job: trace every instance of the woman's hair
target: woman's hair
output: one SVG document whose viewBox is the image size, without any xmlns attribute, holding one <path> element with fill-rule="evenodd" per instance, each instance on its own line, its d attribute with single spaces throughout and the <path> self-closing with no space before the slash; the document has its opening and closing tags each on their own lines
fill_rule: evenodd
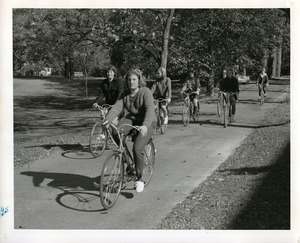
<svg viewBox="0 0 300 243">
<path fill-rule="evenodd" d="M 116 67 L 112 65 L 108 66 L 106 70 L 107 72 L 112 71 L 113 71 L 116 77 L 118 74 L 118 72 Z"/>
<path fill-rule="evenodd" d="M 133 69 L 129 70 L 126 74 L 125 79 L 126 77 L 126 81 L 128 81 L 129 76 L 134 75 L 136 75 L 138 77 L 139 83 L 139 87 L 145 87 L 146 85 L 146 83 L 141 71 L 138 69 Z"/>
<path fill-rule="evenodd" d="M 166 77 L 166 69 L 162 67 L 159 67 L 157 70 L 157 72 L 161 72 L 163 77 Z"/>
</svg>

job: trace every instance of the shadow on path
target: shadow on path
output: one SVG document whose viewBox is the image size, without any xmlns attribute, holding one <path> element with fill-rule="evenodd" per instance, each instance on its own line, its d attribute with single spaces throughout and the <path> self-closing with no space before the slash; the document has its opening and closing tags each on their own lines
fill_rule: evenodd
<svg viewBox="0 0 300 243">
<path fill-rule="evenodd" d="M 19 173 L 22 175 L 31 176 L 34 187 L 45 187 L 40 185 L 47 179 L 52 180 L 46 186 L 62 190 L 62 193 L 59 193 L 56 197 L 56 201 L 60 206 L 77 211 L 92 212 L 96 212 L 107 211 L 102 208 L 99 192 L 100 176 L 92 178 L 90 177 L 76 174 L 60 173 L 42 172 L 27 171 Z M 134 197 L 133 193 L 126 191 L 121 191 L 120 195 L 130 199 Z"/>
</svg>

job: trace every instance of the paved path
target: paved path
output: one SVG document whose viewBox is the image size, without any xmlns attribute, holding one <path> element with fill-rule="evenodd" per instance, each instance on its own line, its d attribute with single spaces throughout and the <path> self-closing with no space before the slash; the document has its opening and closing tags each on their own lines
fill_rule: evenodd
<svg viewBox="0 0 300 243">
<path fill-rule="evenodd" d="M 256 100 L 257 92 L 252 84 L 243 87 L 237 109 L 236 124 L 225 128 L 219 123 L 221 119 L 216 116 L 216 104 L 212 102 L 202 104 L 202 112 L 200 124 L 191 123 L 185 128 L 181 123 L 181 116 L 175 112 L 170 119 L 170 123 L 166 134 L 156 136 L 155 145 L 158 151 L 156 159 L 155 173 L 151 182 L 143 193 L 138 194 L 130 188 L 122 191 L 117 203 L 111 210 L 105 211 L 101 205 L 98 191 L 94 189 L 93 182 L 99 175 L 106 154 L 96 160 L 87 152 L 65 152 L 55 157 L 34 162 L 29 166 L 17 169 L 14 171 L 15 228 L 36 229 L 153 229 L 172 209 L 175 205 L 183 201 L 185 197 L 211 174 L 240 144 L 251 131 L 260 124 L 266 111 L 273 108 L 290 93 L 270 92 L 268 98 L 270 102 L 261 107 Z"/>
</svg>

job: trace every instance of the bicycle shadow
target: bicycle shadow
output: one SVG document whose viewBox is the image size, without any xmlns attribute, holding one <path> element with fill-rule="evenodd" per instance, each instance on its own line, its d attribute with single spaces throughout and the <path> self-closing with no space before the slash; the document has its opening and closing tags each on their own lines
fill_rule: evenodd
<svg viewBox="0 0 300 243">
<path fill-rule="evenodd" d="M 89 145 L 83 145 L 78 143 L 76 144 L 46 144 L 35 146 L 28 146 L 25 148 L 31 148 L 40 147 L 45 149 L 49 151 L 57 149 L 59 150 L 63 150 L 63 152 L 61 154 L 63 157 L 73 159 L 92 159 L 94 158 L 91 153 L 90 150 Z"/>
<path fill-rule="evenodd" d="M 99 212 L 106 211 L 101 205 L 99 192 L 100 176 L 94 177 L 90 177 L 77 174 L 47 172 L 24 171 L 19 174 L 33 177 L 32 178 L 32 182 L 34 187 L 49 188 L 53 188 L 63 191 L 55 196 L 55 200 L 60 206 L 77 211 L 90 212 Z M 133 193 L 126 191 L 121 191 L 120 195 L 128 199 L 135 197 Z M 44 185 L 42 185 L 50 179 L 51 181 Z"/>
</svg>

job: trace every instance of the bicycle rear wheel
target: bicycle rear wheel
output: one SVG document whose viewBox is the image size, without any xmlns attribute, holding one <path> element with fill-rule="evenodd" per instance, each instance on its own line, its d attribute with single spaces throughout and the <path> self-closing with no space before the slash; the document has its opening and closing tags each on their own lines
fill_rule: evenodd
<svg viewBox="0 0 300 243">
<path fill-rule="evenodd" d="M 146 146 L 144 152 L 144 162 L 143 177 L 142 177 L 145 183 L 145 186 L 147 186 L 151 180 L 152 176 L 153 176 L 155 161 L 155 147 L 153 143 L 152 138 Z"/>
<path fill-rule="evenodd" d="M 115 152 L 111 151 L 104 163 L 102 169 L 100 183 L 100 199 L 102 204 L 105 209 L 109 209 L 113 207 L 117 200 L 121 190 L 123 182 L 124 170 L 124 165 L 122 161 L 122 157 L 120 153 Z"/>
<path fill-rule="evenodd" d="M 103 126 L 101 122 L 96 122 L 93 127 L 91 132 L 89 140 L 90 150 L 92 154 L 94 157 L 98 157 L 102 155 L 106 147 L 107 143 L 107 132 L 105 128 Z"/>
<path fill-rule="evenodd" d="M 189 124 L 190 116 L 190 110 L 189 105 L 188 103 L 184 103 L 182 110 L 182 117 L 183 125 L 186 126 Z"/>
</svg>

